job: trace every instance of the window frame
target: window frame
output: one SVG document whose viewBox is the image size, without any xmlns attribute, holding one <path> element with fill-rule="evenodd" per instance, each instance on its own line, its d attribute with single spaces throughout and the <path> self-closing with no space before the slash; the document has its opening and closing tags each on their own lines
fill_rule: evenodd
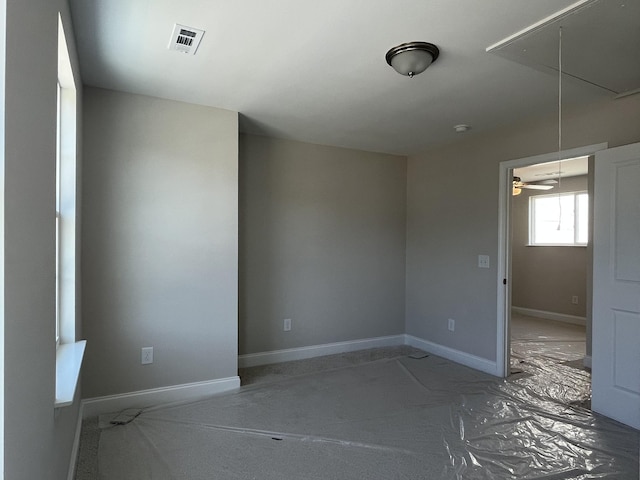
<svg viewBox="0 0 640 480">
<path fill-rule="evenodd" d="M 529 198 L 528 212 L 529 216 L 528 220 L 529 224 L 528 241 L 527 246 L 540 247 L 545 247 L 549 246 L 556 247 L 586 247 L 588 244 L 588 236 L 585 242 L 578 241 L 580 219 L 580 205 L 579 198 L 585 196 L 587 200 L 586 203 L 588 210 L 588 191 L 584 190 L 573 191 L 549 194 L 531 195 Z M 560 199 L 560 197 L 573 197 L 573 241 L 569 243 L 555 242 L 543 243 L 545 242 L 536 242 L 536 208 L 535 203 L 539 200 L 551 198 L 556 198 Z M 588 222 L 588 214 L 586 218 L 587 224 L 585 227 L 587 232 L 589 227 Z"/>
<path fill-rule="evenodd" d="M 61 104 L 62 88 L 60 84 L 60 80 L 58 77 L 57 86 L 57 100 L 56 111 L 57 115 L 56 134 L 56 177 L 55 232 L 56 237 L 55 250 L 55 309 L 55 331 L 56 347 L 60 346 L 61 322 L 60 308 L 61 302 L 61 282 L 62 278 L 61 271 L 61 225 L 62 221 L 61 208 L 61 170 L 62 154 L 61 150 L 62 136 L 62 113 Z"/>
<path fill-rule="evenodd" d="M 56 124 L 55 220 L 56 224 L 55 279 L 55 333 L 56 348 L 76 341 L 76 321 L 77 287 L 76 283 L 77 263 L 77 183 L 78 160 L 77 143 L 77 90 L 68 49 L 67 41 L 61 16 L 58 14 L 58 56 Z"/>
<path fill-rule="evenodd" d="M 55 189 L 56 229 L 56 313 L 55 396 L 53 403 L 55 410 L 72 405 L 75 397 L 86 344 L 85 340 L 77 341 L 78 293 L 77 277 L 79 273 L 78 204 L 78 108 L 77 83 L 74 77 L 62 17 L 58 11 L 58 30 L 57 123 Z"/>
</svg>

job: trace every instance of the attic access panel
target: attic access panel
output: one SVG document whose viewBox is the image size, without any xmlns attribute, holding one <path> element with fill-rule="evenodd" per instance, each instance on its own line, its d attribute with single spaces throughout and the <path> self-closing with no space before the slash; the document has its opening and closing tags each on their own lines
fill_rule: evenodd
<svg viewBox="0 0 640 480">
<path fill-rule="evenodd" d="M 558 69 L 558 49 L 559 27 L 562 26 L 562 67 L 563 73 L 573 78 L 619 95 L 631 94 L 640 87 L 640 4 L 637 0 L 581 0 L 573 5 L 514 34 L 487 48 L 486 51 L 545 72 L 557 75 Z"/>
</svg>

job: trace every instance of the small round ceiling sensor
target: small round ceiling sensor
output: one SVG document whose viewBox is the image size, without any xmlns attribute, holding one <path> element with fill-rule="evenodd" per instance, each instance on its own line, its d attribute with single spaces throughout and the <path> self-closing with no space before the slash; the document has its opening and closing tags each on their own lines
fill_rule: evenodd
<svg viewBox="0 0 640 480">
<path fill-rule="evenodd" d="M 468 125 L 464 124 L 454 125 L 454 130 L 459 133 L 463 133 L 468 131 L 472 128 Z"/>
</svg>

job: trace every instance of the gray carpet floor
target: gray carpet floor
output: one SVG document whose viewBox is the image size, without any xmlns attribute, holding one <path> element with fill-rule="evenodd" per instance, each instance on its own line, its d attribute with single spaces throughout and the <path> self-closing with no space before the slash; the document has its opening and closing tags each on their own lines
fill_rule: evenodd
<svg viewBox="0 0 640 480">
<path fill-rule="evenodd" d="M 520 352 L 535 355 L 523 356 L 526 374 L 501 380 L 431 355 L 420 359 L 422 352 L 405 347 L 370 350 L 240 370 L 243 387 L 236 393 L 220 395 L 193 404 L 146 409 L 128 425 L 112 426 L 109 416 L 84 421 L 75 480 L 256 479 L 503 479 L 638 479 L 638 432 L 593 414 L 584 406 L 589 397 L 589 373 L 576 364 L 576 357 L 559 354 L 558 344 L 576 338 L 550 340 L 550 354 L 524 346 Z M 542 339 L 530 331 L 530 336 L 521 340 L 538 344 Z"/>
<path fill-rule="evenodd" d="M 513 313 L 511 323 L 511 343 L 512 355 L 518 364 L 520 360 L 535 359 L 545 359 L 551 362 L 561 362 L 582 360 L 586 353 L 586 327 Z"/>
<path fill-rule="evenodd" d="M 319 357 L 305 360 L 238 369 L 242 386 L 273 383 L 279 380 L 287 379 L 310 373 L 328 371 L 378 360 L 410 355 L 421 351 L 408 346 L 371 349 L 342 354 Z M 100 479 L 98 463 L 98 456 L 101 430 L 98 417 L 83 419 L 75 480 L 93 480 Z"/>
<path fill-rule="evenodd" d="M 533 375 L 542 373 L 547 369 L 551 369 L 560 364 L 571 366 L 578 369 L 585 370 L 583 361 L 586 353 L 586 327 L 570 324 L 513 313 L 510 326 L 511 332 L 511 375 Z"/>
</svg>

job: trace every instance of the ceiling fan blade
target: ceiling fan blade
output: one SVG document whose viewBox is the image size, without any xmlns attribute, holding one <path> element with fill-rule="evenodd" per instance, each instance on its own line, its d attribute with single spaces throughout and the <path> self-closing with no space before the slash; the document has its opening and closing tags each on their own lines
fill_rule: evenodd
<svg viewBox="0 0 640 480">
<path fill-rule="evenodd" d="M 548 190 L 553 188 L 553 185 L 536 185 L 524 184 L 518 187 L 520 188 L 536 190 Z"/>
</svg>

